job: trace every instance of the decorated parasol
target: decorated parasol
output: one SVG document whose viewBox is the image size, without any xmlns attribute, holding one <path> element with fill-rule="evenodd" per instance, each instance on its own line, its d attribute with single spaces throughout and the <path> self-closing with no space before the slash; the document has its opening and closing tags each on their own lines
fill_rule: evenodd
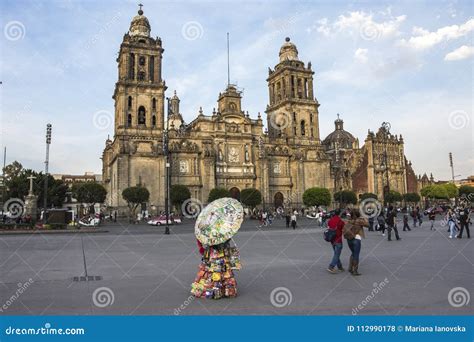
<svg viewBox="0 0 474 342">
<path fill-rule="evenodd" d="M 196 238 L 204 245 L 211 246 L 220 244 L 225 242 L 235 235 L 240 227 L 243 220 L 243 208 L 239 201 L 232 198 L 220 198 L 207 205 L 201 212 L 196 220 L 195 229 Z"/>
</svg>

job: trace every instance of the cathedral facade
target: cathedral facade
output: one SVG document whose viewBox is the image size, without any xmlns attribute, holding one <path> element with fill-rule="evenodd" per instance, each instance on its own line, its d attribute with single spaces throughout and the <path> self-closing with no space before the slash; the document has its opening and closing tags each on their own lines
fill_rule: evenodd
<svg viewBox="0 0 474 342">
<path fill-rule="evenodd" d="M 318 102 L 314 94 L 312 65 L 299 60 L 297 47 L 287 37 L 280 49 L 278 64 L 268 70 L 268 103 L 266 107 L 266 126 L 260 113 L 253 118 L 242 107 L 242 95 L 236 86 L 229 84 L 217 97 L 217 108 L 207 115 L 200 109 L 196 118 L 188 123 L 184 122 L 180 109 L 180 100 L 176 93 L 169 99 L 168 118 L 165 118 L 165 94 L 167 87 L 162 77 L 163 54 L 162 39 L 150 36 L 151 27 L 141 8 L 132 21 L 129 30 L 124 36 L 117 59 L 119 76 L 113 96 L 115 104 L 114 140 L 107 139 L 103 155 L 103 182 L 108 192 L 106 206 L 126 211 L 126 204 L 121 195 L 125 188 L 138 185 L 146 186 L 150 193 L 149 207 L 158 211 L 164 209 L 166 181 L 166 158 L 163 147 L 164 129 L 168 130 L 170 160 L 171 184 L 182 184 L 189 188 L 192 198 L 205 204 L 210 191 L 218 186 L 228 189 L 233 197 L 239 198 L 241 189 L 250 188 L 260 189 L 265 207 L 298 207 L 302 205 L 302 193 L 310 187 L 324 187 L 333 192 L 342 189 L 352 189 L 358 193 L 371 192 L 382 195 L 385 174 L 389 176 L 390 189 L 404 193 L 417 191 L 418 180 L 405 157 L 402 137 L 393 135 L 388 131 L 369 132 L 363 146 L 359 148 L 359 141 L 343 129 L 343 121 L 338 118 L 335 123 L 335 131 L 323 140 L 320 138 Z M 387 160 L 382 161 L 380 156 L 386 150 Z"/>
</svg>

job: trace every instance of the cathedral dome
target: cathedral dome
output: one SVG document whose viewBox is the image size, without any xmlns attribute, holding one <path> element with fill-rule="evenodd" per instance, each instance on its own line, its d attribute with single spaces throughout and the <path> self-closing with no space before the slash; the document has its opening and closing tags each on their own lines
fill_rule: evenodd
<svg viewBox="0 0 474 342">
<path fill-rule="evenodd" d="M 286 60 L 299 60 L 298 57 L 298 51 L 295 44 L 291 43 L 289 37 L 285 38 L 285 43 L 281 46 L 279 54 L 280 59 L 280 63 Z"/>
<path fill-rule="evenodd" d="M 129 32 L 130 36 L 135 37 L 133 36 L 144 37 L 150 37 L 151 26 L 150 25 L 148 20 L 146 16 L 143 15 L 143 10 L 140 8 L 137 15 L 132 19 L 130 26 Z"/>
<path fill-rule="evenodd" d="M 328 149 L 332 148 L 337 145 L 340 148 L 351 148 L 355 140 L 354 136 L 348 132 L 343 129 L 343 120 L 340 119 L 338 114 L 338 118 L 335 121 L 335 130 L 331 133 L 324 139 L 323 143 Z"/>
</svg>

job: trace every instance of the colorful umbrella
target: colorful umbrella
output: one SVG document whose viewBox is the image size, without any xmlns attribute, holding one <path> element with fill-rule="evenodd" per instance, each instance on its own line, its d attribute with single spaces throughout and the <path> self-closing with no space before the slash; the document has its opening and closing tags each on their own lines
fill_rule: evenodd
<svg viewBox="0 0 474 342">
<path fill-rule="evenodd" d="M 243 220 L 243 208 L 239 201 L 232 198 L 220 198 L 210 203 L 202 210 L 197 219 L 195 225 L 195 234 L 197 239 L 204 245 L 211 246 L 223 243 L 230 239 L 239 229 Z"/>
</svg>

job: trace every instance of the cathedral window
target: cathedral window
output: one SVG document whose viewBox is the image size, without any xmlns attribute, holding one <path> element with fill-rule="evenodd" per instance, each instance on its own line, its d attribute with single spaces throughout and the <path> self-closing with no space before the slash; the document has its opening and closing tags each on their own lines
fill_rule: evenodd
<svg viewBox="0 0 474 342">
<path fill-rule="evenodd" d="M 145 125 L 146 123 L 146 111 L 144 107 L 142 106 L 140 106 L 138 110 L 138 124 L 141 125 Z"/>
<path fill-rule="evenodd" d="M 138 81 L 144 81 L 145 79 L 145 73 L 144 71 L 140 71 L 138 74 Z"/>
<path fill-rule="evenodd" d="M 132 126 L 132 115 L 130 114 L 128 114 L 127 121 L 127 125 L 128 127 Z"/>
<path fill-rule="evenodd" d="M 154 56 L 152 56 L 150 57 L 149 66 L 149 71 L 150 79 L 153 83 L 154 79 Z"/>
<path fill-rule="evenodd" d="M 295 137 L 297 133 L 297 129 L 296 126 L 293 127 L 294 133 Z"/>
<path fill-rule="evenodd" d="M 145 58 L 144 56 L 140 56 L 139 59 L 139 64 L 140 66 L 144 66 L 146 62 Z"/>
<path fill-rule="evenodd" d="M 135 77 L 135 56 L 132 52 L 132 54 L 130 54 L 129 65 L 129 79 L 132 79 L 132 81 Z"/>
<path fill-rule="evenodd" d="M 301 136 L 305 136 L 305 120 L 302 120 L 300 123 L 301 132 Z"/>
<path fill-rule="evenodd" d="M 152 126 L 156 126 L 156 115 L 153 115 L 152 118 Z"/>
<path fill-rule="evenodd" d="M 129 96 L 128 99 L 128 109 L 131 109 L 132 107 L 132 103 L 133 101 L 131 96 Z"/>
<path fill-rule="evenodd" d="M 296 122 L 296 112 L 293 112 L 293 121 Z"/>
<path fill-rule="evenodd" d="M 155 110 L 156 110 L 156 98 L 153 98 L 152 101 L 152 109 Z"/>
<path fill-rule="evenodd" d="M 314 136 L 313 128 L 311 128 L 310 132 L 311 130 L 311 137 L 315 137 Z"/>
<path fill-rule="evenodd" d="M 313 123 L 313 115 L 314 114 L 310 113 L 310 123 Z"/>
</svg>

